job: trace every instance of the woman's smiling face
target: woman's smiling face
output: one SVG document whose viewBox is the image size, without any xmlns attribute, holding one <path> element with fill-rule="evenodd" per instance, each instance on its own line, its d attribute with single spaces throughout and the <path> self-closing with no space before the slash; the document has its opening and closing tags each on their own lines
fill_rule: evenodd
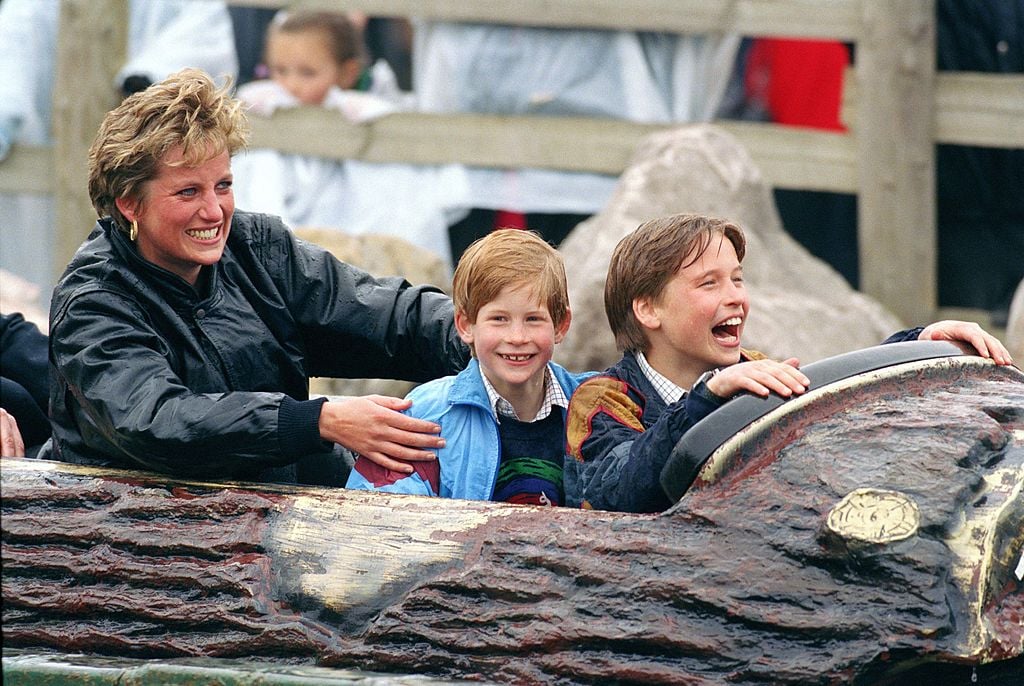
<svg viewBox="0 0 1024 686">
<path fill-rule="evenodd" d="M 118 208 L 127 219 L 138 223 L 137 243 L 139 252 L 146 260 L 177 275 L 194 286 L 202 267 L 215 264 L 223 254 L 234 208 L 230 154 L 225 151 L 195 166 L 183 165 L 181 147 L 177 146 L 168 151 L 159 165 L 156 176 L 144 184 L 141 199 L 117 199 Z"/>
</svg>

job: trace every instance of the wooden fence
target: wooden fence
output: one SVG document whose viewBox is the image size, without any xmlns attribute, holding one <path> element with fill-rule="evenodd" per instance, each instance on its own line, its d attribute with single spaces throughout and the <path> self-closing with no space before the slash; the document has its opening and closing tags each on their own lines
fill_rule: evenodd
<svg viewBox="0 0 1024 686">
<path fill-rule="evenodd" d="M 858 195 L 858 234 L 861 289 L 883 302 L 907 322 L 930 321 L 937 313 L 936 252 L 935 143 L 1024 148 L 1024 75 L 935 72 L 935 9 L 933 0 L 522 0 L 499 4 L 488 0 L 301 0 L 289 4 L 365 11 L 371 15 L 545 26 L 671 31 L 680 33 L 733 32 L 744 35 L 834 39 L 856 44 L 856 62 L 846 81 L 843 116 L 849 132 L 835 133 L 749 122 L 717 121 L 741 141 L 774 187 L 852 193 Z M 352 125 L 333 113 L 305 108 L 279 112 L 271 119 L 254 121 L 254 146 L 336 158 L 383 162 L 436 163 L 452 162 L 495 167 L 536 167 L 617 174 L 623 170 L 637 142 L 650 132 L 664 127 L 617 121 L 564 117 L 400 113 L 363 125 Z M 60 45 L 53 121 L 54 145 L 50 149 L 17 147 L 0 167 L 0 190 L 27 190 L 55 194 L 57 199 L 58 263 L 65 264 L 81 239 L 82 226 L 94 216 L 85 193 L 85 153 L 103 114 L 118 101 L 112 78 L 122 62 L 128 0 L 62 0 Z M 262 7 L 289 6 L 281 0 L 228 0 L 229 4 Z"/>
</svg>

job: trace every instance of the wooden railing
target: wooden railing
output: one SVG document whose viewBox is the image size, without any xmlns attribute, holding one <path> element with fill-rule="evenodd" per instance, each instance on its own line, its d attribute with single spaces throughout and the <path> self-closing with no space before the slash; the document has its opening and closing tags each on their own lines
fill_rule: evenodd
<svg viewBox="0 0 1024 686">
<path fill-rule="evenodd" d="M 560 27 L 606 28 L 836 39 L 856 44 L 856 63 L 846 79 L 843 117 L 849 132 L 835 133 L 749 122 L 717 121 L 744 144 L 774 187 L 852 193 L 858 195 L 858 235 L 861 289 L 881 301 L 908 322 L 930 321 L 937 312 L 936 251 L 935 143 L 947 143 L 1012 148 L 1024 148 L 1024 76 L 935 72 L 935 10 L 933 0 L 631 0 L 517 0 L 508 4 L 479 0 L 304 0 L 295 5 L 361 10 L 372 15 Z M 311 108 L 277 112 L 270 120 L 254 120 L 254 146 L 337 158 L 382 162 L 435 163 L 451 162 L 498 167 L 535 167 L 616 174 L 623 170 L 639 139 L 662 127 L 609 120 L 557 117 L 400 113 L 363 125 L 353 125 L 331 112 Z M 62 0 L 60 50 L 53 125 L 55 143 L 52 149 L 17 148 L 0 167 L 0 189 L 51 192 L 57 196 L 58 263 L 66 263 L 93 214 L 85 194 L 85 152 L 103 114 L 117 101 L 112 78 L 124 56 L 110 46 L 123 46 L 127 0 Z M 229 4 L 263 7 L 287 6 L 280 0 L 229 0 Z"/>
</svg>

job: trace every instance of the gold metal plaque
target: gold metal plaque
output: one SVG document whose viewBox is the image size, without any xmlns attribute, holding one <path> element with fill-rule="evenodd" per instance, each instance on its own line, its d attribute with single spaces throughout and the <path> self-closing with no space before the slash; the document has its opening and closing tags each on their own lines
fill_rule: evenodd
<svg viewBox="0 0 1024 686">
<path fill-rule="evenodd" d="M 868 543 L 885 544 L 906 539 L 916 534 L 920 521 L 919 509 L 914 501 L 903 493 L 887 490 L 868 488 L 861 488 L 848 493 L 829 513 L 826 524 L 829 530 L 847 540 L 851 539 Z"/>
</svg>

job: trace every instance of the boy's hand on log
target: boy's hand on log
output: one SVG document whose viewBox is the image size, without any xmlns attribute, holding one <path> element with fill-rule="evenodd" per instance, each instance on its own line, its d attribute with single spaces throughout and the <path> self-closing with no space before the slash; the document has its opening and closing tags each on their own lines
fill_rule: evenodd
<svg viewBox="0 0 1024 686">
<path fill-rule="evenodd" d="M 919 340 L 943 340 L 953 342 L 968 354 L 974 354 L 991 359 L 999 365 L 1008 365 L 1013 363 L 1011 355 L 1005 347 L 998 339 L 987 332 L 976 323 L 956 320 L 943 320 L 929 325 L 922 330 L 918 337 Z"/>
<path fill-rule="evenodd" d="M 715 395 L 724 398 L 730 398 L 738 393 L 746 391 L 765 398 L 771 392 L 787 398 L 795 394 L 801 394 L 807 390 L 810 381 L 799 369 L 799 362 L 797 358 L 790 358 L 781 362 L 768 359 L 742 362 L 726 367 L 706 382 L 708 390 Z"/>
<path fill-rule="evenodd" d="M 432 422 L 404 415 L 400 412 L 412 406 L 410 400 L 371 394 L 371 396 L 334 398 L 322 406 L 319 422 L 320 434 L 322 438 L 339 444 L 389 470 L 409 474 L 414 468 L 405 461 L 425 461 L 437 459 L 432 450 L 444 447 L 444 440 L 439 435 L 440 427 Z"/>
<path fill-rule="evenodd" d="M 0 407 L 0 456 L 7 457 L 24 457 L 26 454 L 23 439 L 14 416 Z"/>
</svg>

